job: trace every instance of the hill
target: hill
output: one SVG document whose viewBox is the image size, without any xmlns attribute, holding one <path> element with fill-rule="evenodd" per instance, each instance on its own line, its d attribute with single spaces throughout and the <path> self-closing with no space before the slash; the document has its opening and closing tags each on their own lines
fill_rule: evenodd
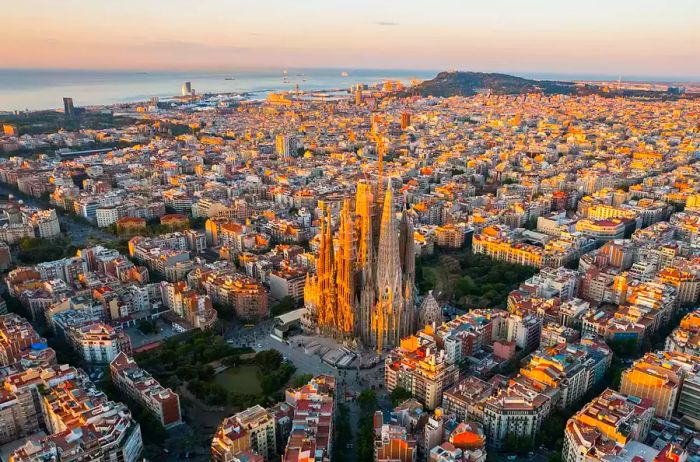
<svg viewBox="0 0 700 462">
<path fill-rule="evenodd" d="M 532 80 L 505 74 L 495 73 L 467 72 L 454 71 L 452 72 L 441 72 L 434 79 L 425 81 L 410 89 L 409 93 L 414 95 L 443 97 L 456 96 L 471 96 L 485 90 L 490 90 L 492 94 L 520 94 L 538 92 L 546 94 L 576 94 L 576 88 L 573 82 L 537 80 Z"/>
</svg>

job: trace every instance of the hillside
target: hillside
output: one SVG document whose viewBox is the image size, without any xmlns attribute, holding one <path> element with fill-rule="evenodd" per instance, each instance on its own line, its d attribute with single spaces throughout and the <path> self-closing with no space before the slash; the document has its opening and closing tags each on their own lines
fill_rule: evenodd
<svg viewBox="0 0 700 462">
<path fill-rule="evenodd" d="M 447 97 L 452 96 L 470 96 L 484 90 L 489 90 L 494 94 L 520 94 L 536 92 L 541 92 L 547 94 L 571 94 L 576 92 L 576 88 L 572 82 L 548 81 L 532 80 L 505 74 L 473 72 L 460 72 L 441 72 L 434 79 L 422 82 L 417 86 L 409 90 L 410 94 L 425 96 Z"/>
</svg>

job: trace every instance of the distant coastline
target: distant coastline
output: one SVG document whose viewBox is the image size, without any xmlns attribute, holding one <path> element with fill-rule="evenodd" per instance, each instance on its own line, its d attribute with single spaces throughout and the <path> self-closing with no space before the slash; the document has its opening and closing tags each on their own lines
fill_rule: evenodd
<svg viewBox="0 0 700 462">
<path fill-rule="evenodd" d="M 414 79 L 425 80 L 433 78 L 440 70 L 319 69 L 289 68 L 286 80 L 281 69 L 250 69 L 219 71 L 174 71 L 23 69 L 0 69 L 0 111 L 55 109 L 61 107 L 62 97 L 72 97 L 78 106 L 109 105 L 147 100 L 154 96 L 165 98 L 177 95 L 183 82 L 190 81 L 198 93 L 216 93 L 220 92 L 258 94 L 271 91 L 294 90 L 298 84 L 301 90 L 314 91 L 332 88 L 347 88 L 358 83 L 370 84 L 389 79 L 402 81 L 407 83 Z M 617 80 L 619 76 L 600 74 L 584 74 L 513 72 L 511 74 L 526 78 L 542 80 L 610 81 Z M 645 82 L 668 83 L 699 82 L 700 78 L 623 76 L 623 80 L 629 82 Z"/>
<path fill-rule="evenodd" d="M 301 90 L 312 91 L 334 88 L 348 88 L 358 83 L 370 84 L 386 80 L 399 80 L 407 83 L 414 79 L 423 80 L 433 78 L 437 71 L 382 70 L 360 69 L 289 69 L 285 80 L 282 69 L 238 70 L 210 72 L 202 71 L 129 71 L 14 69 L 0 69 L 0 111 L 57 109 L 61 106 L 63 97 L 72 97 L 77 106 L 109 105 L 147 100 L 152 97 L 167 98 L 180 94 L 181 85 L 188 80 L 197 93 L 241 93 L 258 94 L 271 91 L 294 90 L 298 84 Z M 347 72 L 348 76 L 342 76 L 341 72 Z"/>
</svg>

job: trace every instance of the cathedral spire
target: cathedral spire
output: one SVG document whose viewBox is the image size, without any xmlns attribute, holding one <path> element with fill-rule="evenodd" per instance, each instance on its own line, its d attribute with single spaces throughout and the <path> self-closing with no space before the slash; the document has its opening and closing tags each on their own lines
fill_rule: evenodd
<svg viewBox="0 0 700 462">
<path fill-rule="evenodd" d="M 357 330 L 359 336 L 365 344 L 373 344 L 372 335 L 372 320 L 376 302 L 376 281 L 374 269 L 375 264 L 374 243 L 373 237 L 374 229 L 373 209 L 374 201 L 371 184 L 365 180 L 358 182 L 356 193 L 355 206 L 357 233 L 357 252 L 356 259 L 359 272 L 359 298 L 357 308 Z"/>
<path fill-rule="evenodd" d="M 377 237 L 379 233 L 380 219 L 382 214 L 383 206 L 382 208 L 384 180 L 384 156 L 386 148 L 385 147 L 384 142 L 380 135 L 377 135 L 376 142 L 376 146 L 378 158 L 377 163 L 377 180 L 374 210 L 375 220 L 373 226 L 373 231 Z"/>
<path fill-rule="evenodd" d="M 355 204 L 355 213 L 357 217 L 358 250 L 357 251 L 357 264 L 359 268 L 363 268 L 370 262 L 370 256 L 373 246 L 372 211 L 373 199 L 370 184 L 365 181 L 360 181 L 357 186 Z"/>
<path fill-rule="evenodd" d="M 390 181 L 387 187 L 382 214 L 377 259 L 377 287 L 378 301 L 377 312 L 378 320 L 374 327 L 378 347 L 398 345 L 401 337 L 401 328 L 404 306 L 402 294 L 402 279 L 398 225 L 393 206 L 393 195 Z"/>
<path fill-rule="evenodd" d="M 331 226 L 331 219 L 330 210 L 323 201 L 319 201 L 320 215 L 320 234 L 321 238 L 319 248 L 319 258 L 317 264 L 318 294 L 319 295 L 318 310 L 318 327 L 325 330 L 333 329 L 336 323 L 335 302 L 334 298 L 336 293 L 335 268 L 335 264 L 333 254 L 333 244 Z"/>
<path fill-rule="evenodd" d="M 403 296 L 404 306 L 403 317 L 401 325 L 401 336 L 404 337 L 412 334 L 415 329 L 416 317 L 414 300 L 415 294 L 415 248 L 413 224 L 404 205 L 401 222 L 399 227 L 400 231 L 400 253 L 401 267 L 403 278 Z"/>
<path fill-rule="evenodd" d="M 378 158 L 377 167 L 378 182 L 377 195 L 377 200 L 381 202 L 383 184 L 384 180 L 383 173 L 384 175 L 384 162 L 385 146 L 383 141 L 379 135 L 377 141 L 377 154 Z"/>
<path fill-rule="evenodd" d="M 337 303 L 336 314 L 336 321 L 335 332 L 343 336 L 353 335 L 355 323 L 353 306 L 355 297 L 354 292 L 354 283 L 353 272 L 355 263 L 354 250 L 355 245 L 353 224 L 350 207 L 350 199 L 344 199 L 343 206 L 340 216 L 340 224 L 338 233 L 339 243 L 339 248 L 337 253 L 335 266 L 336 272 Z"/>
</svg>

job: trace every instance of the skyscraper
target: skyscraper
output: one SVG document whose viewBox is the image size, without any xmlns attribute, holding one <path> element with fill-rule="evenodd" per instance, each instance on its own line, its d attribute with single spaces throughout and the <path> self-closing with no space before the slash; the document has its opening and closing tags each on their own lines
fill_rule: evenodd
<svg viewBox="0 0 700 462">
<path fill-rule="evenodd" d="M 73 118 L 75 115 L 75 110 L 74 106 L 73 99 L 69 97 L 64 97 L 63 99 L 64 111 L 65 116 L 69 118 Z"/>
<path fill-rule="evenodd" d="M 293 155 L 297 148 L 297 141 L 292 137 L 287 135 L 279 134 L 276 137 L 276 152 L 279 157 L 283 158 L 287 158 Z"/>
<path fill-rule="evenodd" d="M 411 114 L 407 112 L 405 112 L 401 114 L 401 128 L 402 130 L 406 130 L 411 124 Z"/>
</svg>

